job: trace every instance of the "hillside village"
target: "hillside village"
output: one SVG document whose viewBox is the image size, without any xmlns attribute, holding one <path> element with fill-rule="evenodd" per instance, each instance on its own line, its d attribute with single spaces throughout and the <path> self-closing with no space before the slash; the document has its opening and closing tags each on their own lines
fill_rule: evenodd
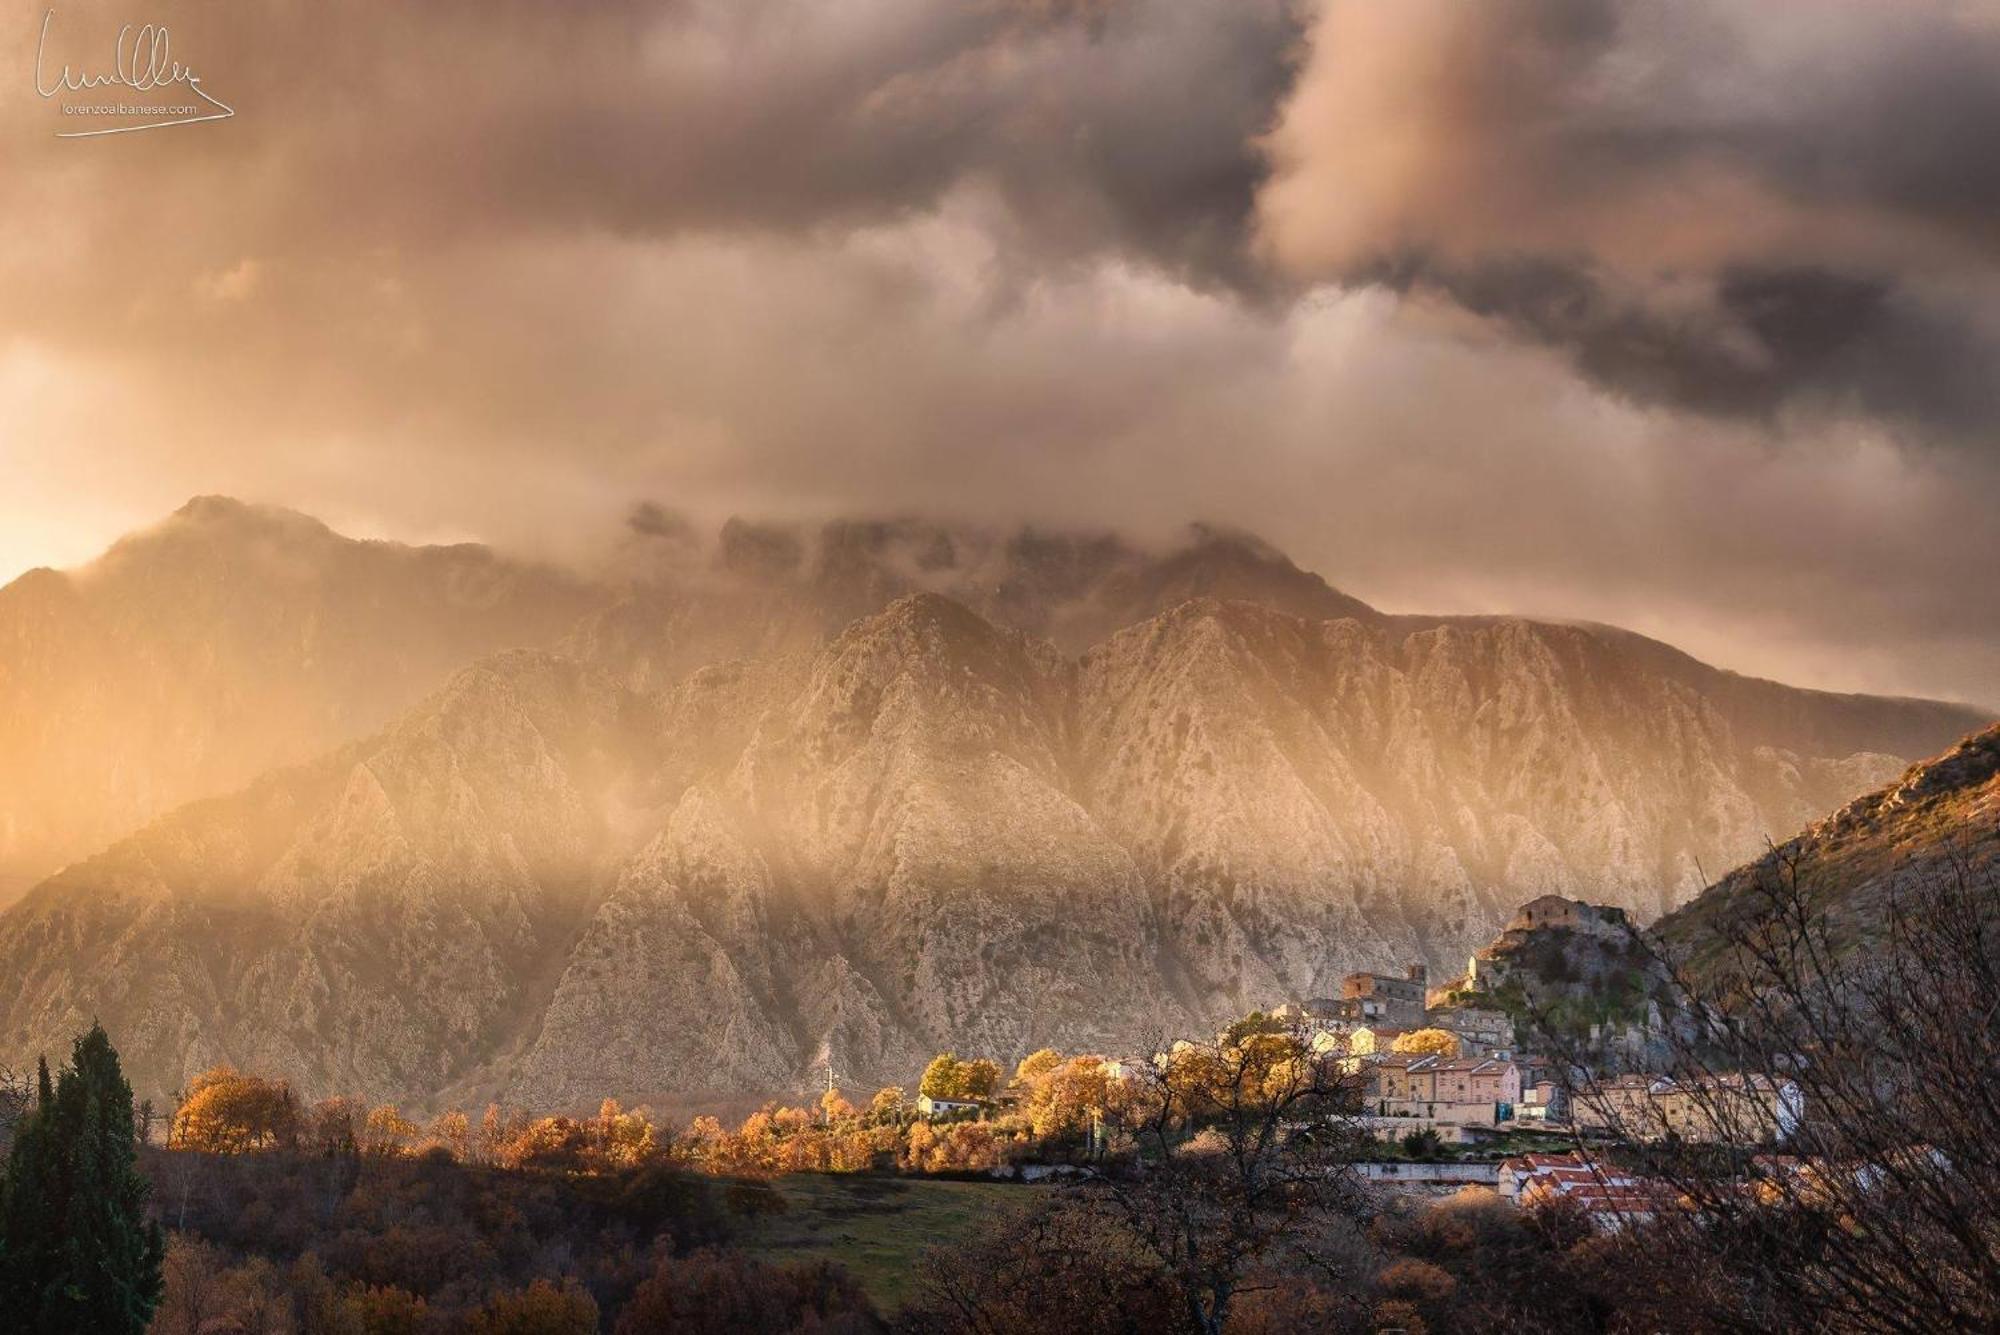
<svg viewBox="0 0 2000 1335">
<path fill-rule="evenodd" d="M 1598 1025 L 1587 1034 L 1607 1060 L 1598 1066 L 1539 1050 L 1533 1025 L 1517 1024 L 1525 994 L 1541 982 L 1522 973 L 1552 951 L 1624 961 L 1636 931 L 1623 911 L 1548 895 L 1522 906 L 1493 944 L 1472 954 L 1464 974 L 1433 987 L 1425 964 L 1409 964 L 1401 973 L 1355 972 L 1342 979 L 1339 995 L 1298 1000 L 1246 1017 L 1208 1039 L 1184 1038 L 1149 1056 L 1065 1059 L 1069 1066 L 1089 1065 L 1109 1100 L 1120 1086 L 1154 1081 L 1178 1058 L 1244 1043 L 1257 1034 L 1284 1035 L 1335 1064 L 1356 1081 L 1357 1127 L 1382 1143 L 1381 1162 L 1360 1164 L 1363 1178 L 1380 1185 L 1436 1192 L 1483 1184 L 1519 1205 L 1552 1195 L 1574 1198 L 1599 1226 L 1612 1230 L 1655 1213 L 1660 1184 L 1621 1173 L 1584 1149 L 1631 1141 L 1778 1148 L 1798 1129 L 1805 1115 L 1800 1092 L 1791 1081 L 1723 1074 L 1681 1080 L 1663 1071 L 1627 1068 L 1627 1058 L 1646 1049 L 1634 1037 L 1645 1025 Z M 1038 1054 L 1004 1085 L 991 1061 L 961 1062 L 945 1053 L 927 1071 L 914 1106 L 916 1117 L 936 1123 L 1007 1122 L 1037 1096 L 1037 1082 L 1058 1058 Z M 1577 984 L 1600 986 L 1609 972 L 1584 970 Z"/>
<path fill-rule="evenodd" d="M 1467 1143 L 1508 1128 L 1597 1131 L 1641 1121 L 1690 1141 L 1723 1141 L 1736 1137 L 1731 1127 L 1708 1125 L 1691 1105 L 1700 1099 L 1665 1074 L 1623 1069 L 1630 1026 L 1600 1025 L 1586 1035 L 1614 1056 L 1607 1067 L 1564 1071 L 1555 1055 L 1538 1052 L 1516 1021 L 1525 996 L 1521 963 L 1567 937 L 1619 959 L 1637 934 L 1623 910 L 1546 895 L 1521 907 L 1494 943 L 1472 954 L 1464 974 L 1433 987 L 1425 964 L 1409 964 L 1401 974 L 1358 971 L 1343 978 L 1339 995 L 1290 1002 L 1246 1018 L 1214 1037 L 1224 1044 L 1262 1027 L 1299 1034 L 1315 1053 L 1338 1055 L 1345 1069 L 1363 1080 L 1363 1123 L 1387 1139 L 1428 1130 L 1447 1143 Z M 1013 1106 L 1022 1092 L 1012 1085 L 961 1098 L 919 1096 L 918 1113 L 931 1119 L 973 1116 Z M 1185 1038 L 1151 1057 L 1105 1058 L 1104 1069 L 1112 1079 L 1135 1079 L 1196 1042 Z M 1767 1110 L 1781 1140 L 1799 1121 L 1792 1090 L 1770 1091 Z M 1587 1094 L 1573 1102 L 1567 1092 L 1580 1086 Z M 1575 981 L 1589 986 L 1600 980 L 1587 975 Z"/>
</svg>

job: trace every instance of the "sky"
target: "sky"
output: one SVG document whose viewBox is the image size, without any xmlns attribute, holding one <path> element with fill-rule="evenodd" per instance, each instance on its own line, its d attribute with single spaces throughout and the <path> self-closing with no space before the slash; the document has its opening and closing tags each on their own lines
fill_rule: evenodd
<svg viewBox="0 0 2000 1335">
<path fill-rule="evenodd" d="M 0 42 L 0 580 L 35 565 L 71 565 L 203 492 L 295 506 L 357 535 L 486 542 L 555 560 L 592 561 L 643 501 L 713 524 L 725 518 L 903 514 L 1170 533 L 1193 519 L 1248 527 L 1345 590 L 1390 610 L 1511 612 L 1609 621 L 1665 638 L 1717 664 L 1809 685 L 2000 702 L 2000 153 L 2000 1 L 1458 0 L 440 0 L 55 0 L 9 12 Z M 76 113 L 103 99 L 195 105 L 189 89 L 62 91 L 61 73 L 103 74 L 120 25 L 154 23 L 231 119 L 72 139 L 58 132 L 140 123 Z"/>
</svg>

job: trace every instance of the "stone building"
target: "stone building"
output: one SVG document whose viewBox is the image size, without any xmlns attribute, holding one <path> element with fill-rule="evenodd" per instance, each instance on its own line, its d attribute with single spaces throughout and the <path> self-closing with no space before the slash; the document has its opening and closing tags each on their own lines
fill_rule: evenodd
<svg viewBox="0 0 2000 1335">
<path fill-rule="evenodd" d="M 1497 1052 L 1512 1052 L 1516 1039 L 1513 1022 L 1506 1011 L 1496 1008 L 1457 1004 L 1431 1007 L 1425 1020 L 1428 1026 L 1446 1030 L 1460 1038 L 1462 1049 L 1469 1055 L 1489 1056 Z"/>
<path fill-rule="evenodd" d="M 1513 1061 L 1475 1058 L 1449 1058 L 1392 1053 L 1367 1063 L 1368 1110 L 1378 1116 L 1417 1118 L 1461 1125 L 1491 1125 L 1510 1118 L 1521 1096 L 1521 1070 Z"/>
<path fill-rule="evenodd" d="M 1622 938 L 1630 930 L 1630 922 L 1623 909 L 1607 906 L 1596 906 L 1549 893 L 1521 906 L 1507 925 L 1505 933 L 1525 932 L 1540 929 L 1564 928 L 1600 936 Z"/>
<path fill-rule="evenodd" d="M 1341 1017 L 1355 1023 L 1374 1024 L 1406 1029 L 1421 1027 L 1424 1022 L 1428 972 L 1425 964 L 1411 964 L 1402 977 L 1363 972 L 1348 975 L 1342 980 Z"/>
<path fill-rule="evenodd" d="M 1785 1142 L 1796 1130 L 1804 1113 L 1802 1093 L 1793 1081 L 1754 1075 L 1712 1075 L 1684 1082 L 1663 1076 L 1637 1074 L 1620 1077 L 1577 1091 L 1571 1102 L 1572 1121 L 1579 1130 L 1607 1133 L 1641 1141 L 1675 1139 L 1692 1143 L 1748 1145 Z"/>
</svg>

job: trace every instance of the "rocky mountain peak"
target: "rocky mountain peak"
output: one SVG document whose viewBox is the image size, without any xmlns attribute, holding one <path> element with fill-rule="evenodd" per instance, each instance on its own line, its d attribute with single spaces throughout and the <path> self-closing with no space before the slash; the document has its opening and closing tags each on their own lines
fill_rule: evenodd
<svg viewBox="0 0 2000 1335">
<path fill-rule="evenodd" d="M 345 545 L 360 545 L 337 534 L 320 520 L 288 508 L 247 503 L 225 495 L 195 496 L 162 521 L 120 539 L 99 560 L 84 568 L 83 574 L 103 576 L 200 556 L 253 557 L 261 547 L 266 555 L 282 554 L 296 561 L 309 556 L 322 556 Z"/>
<path fill-rule="evenodd" d="M 1195 597 L 1250 602 L 1311 620 L 1374 619 L 1380 614 L 1366 604 L 1333 588 L 1317 575 L 1301 570 L 1283 553 L 1255 536 L 1222 526 L 1198 524 L 1191 527 L 1188 542 L 1128 574 L 1130 602 L 1159 611 Z"/>
<path fill-rule="evenodd" d="M 183 801 L 229 791 L 274 766 L 299 762 L 379 728 L 468 663 L 508 646 L 548 644 L 600 600 L 600 593 L 558 571 L 504 560 L 481 547 L 423 548 L 346 539 L 307 515 L 218 497 L 198 497 L 161 523 L 127 537 L 75 573 L 26 576 L 0 591 L 0 750 L 10 761 L 0 772 L 0 894 L 98 848 Z"/>
<path fill-rule="evenodd" d="M 170 520 L 213 527 L 254 525 L 287 528 L 303 531 L 331 531 L 323 523 L 301 512 L 284 507 L 252 503 L 221 494 L 205 494 L 192 497 L 172 513 Z"/>
</svg>

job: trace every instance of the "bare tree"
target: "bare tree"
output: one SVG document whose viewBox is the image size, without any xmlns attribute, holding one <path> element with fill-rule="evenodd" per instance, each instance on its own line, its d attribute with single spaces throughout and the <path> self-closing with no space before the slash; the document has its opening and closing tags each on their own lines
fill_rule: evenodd
<svg viewBox="0 0 2000 1335">
<path fill-rule="evenodd" d="M 4 1153 L 11 1144 L 15 1127 L 30 1108 L 34 1087 L 28 1073 L 0 1064 L 0 1153 Z"/>
<path fill-rule="evenodd" d="M 170 1096 L 175 1111 L 166 1121 L 165 1145 L 168 1151 L 156 1172 L 166 1190 L 159 1199 L 158 1207 L 164 1221 L 166 1211 L 171 1208 L 173 1215 L 172 1227 L 176 1230 L 185 1229 L 187 1213 L 197 1178 L 204 1163 L 204 1155 L 186 1146 L 181 1131 L 181 1111 L 186 1105 L 188 1096 L 184 1089 L 176 1089 Z"/>
<path fill-rule="evenodd" d="M 1858 904 L 1824 893 L 1781 851 L 1711 919 L 1721 942 L 1706 953 L 1699 977 L 1677 970 L 1681 1021 L 1671 1027 L 1672 1069 L 1647 1087 L 1586 1079 L 1573 1097 L 1619 1140 L 1622 1167 L 1665 1186 L 1650 1228 L 1663 1264 L 1680 1270 L 1689 1323 L 1724 1330 L 1808 1329 L 1902 1333 L 2000 1329 L 2000 882 L 1956 857 L 1892 879 L 1877 903 Z"/>
<path fill-rule="evenodd" d="M 1222 1330 L 1236 1298 L 1259 1287 L 1287 1249 L 1314 1235 L 1314 1217 L 1356 1205 L 1358 1195 L 1349 1165 L 1355 1157 L 1361 1084 L 1336 1054 L 1316 1052 L 1303 1030 L 1234 1034 L 1212 1044 L 1180 1044 L 1152 1070 L 1140 1072 L 1126 1098 L 1115 1100 L 1106 1115 L 1113 1138 L 1131 1152 L 1103 1170 L 1091 1193 L 1101 1207 L 1165 1270 L 1192 1329 L 1213 1335 Z"/>
<path fill-rule="evenodd" d="M 1062 1192 L 1004 1218 L 975 1238 L 935 1248 L 919 1262 L 913 1296 L 896 1318 L 895 1329 L 936 1335 L 1011 1335 L 1025 1331 L 1062 1331 L 1080 1335 L 1158 1335 L 1182 1323 L 1180 1300 L 1154 1257 L 1145 1253 L 1089 1192 Z"/>
<path fill-rule="evenodd" d="M 164 1263 L 165 1290 L 153 1326 L 154 1335 L 199 1335 L 229 1312 L 231 1297 L 226 1277 L 227 1259 L 221 1250 L 193 1235 L 175 1232 L 169 1244 Z"/>
</svg>

